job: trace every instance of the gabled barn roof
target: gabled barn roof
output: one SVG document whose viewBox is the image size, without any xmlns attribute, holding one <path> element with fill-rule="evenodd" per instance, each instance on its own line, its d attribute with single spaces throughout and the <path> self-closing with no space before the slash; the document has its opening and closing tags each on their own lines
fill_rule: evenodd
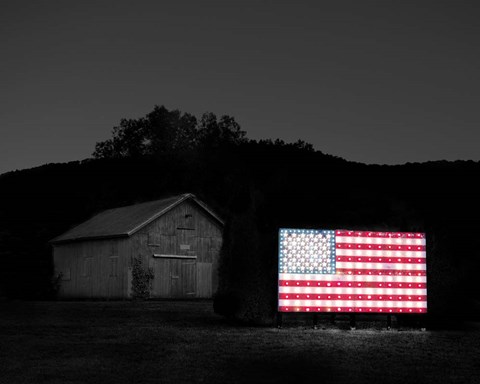
<svg viewBox="0 0 480 384">
<path fill-rule="evenodd" d="M 222 226 L 224 222 L 215 214 L 202 202 L 195 197 L 195 195 L 188 193 L 153 201 L 111 209 L 102 212 L 94 216 L 90 219 L 82 223 L 50 241 L 53 244 L 80 240 L 130 236 L 154 220 L 160 217 L 185 200 L 191 200 L 197 204 L 210 216 Z"/>
</svg>

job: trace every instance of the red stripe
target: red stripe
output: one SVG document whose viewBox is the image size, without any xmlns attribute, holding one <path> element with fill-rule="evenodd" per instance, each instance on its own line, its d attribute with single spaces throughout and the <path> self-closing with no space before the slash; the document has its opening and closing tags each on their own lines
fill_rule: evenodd
<svg viewBox="0 0 480 384">
<path fill-rule="evenodd" d="M 279 293 L 279 299 L 296 300 L 360 300 L 383 301 L 427 301 L 427 295 L 379 295 L 371 295 L 345 294 L 341 295 L 333 294 L 301 294 L 283 293 Z"/>
<path fill-rule="evenodd" d="M 279 306 L 278 309 L 279 312 L 341 312 L 371 313 L 426 313 L 428 309 L 424 308 L 402 308 L 398 307 L 392 308 L 368 307 L 338 307 L 334 306 L 328 307 L 319 307 L 315 306 L 311 307 L 303 306 L 298 307 L 294 306 Z"/>
<path fill-rule="evenodd" d="M 426 246 L 422 245 L 401 245 L 379 244 L 366 244 L 346 243 L 336 242 L 336 249 L 348 249 L 371 250 L 376 250 L 399 251 L 425 251 Z"/>
<path fill-rule="evenodd" d="M 420 239 L 425 238 L 425 233 L 396 232 L 385 232 L 363 231 L 340 230 L 336 230 L 336 236 L 349 237 L 366 237 L 375 238 L 373 237 L 382 238 L 399 238 L 416 239 Z"/>
<path fill-rule="evenodd" d="M 407 264 L 426 264 L 426 258 L 410 257 L 403 257 L 401 258 L 397 257 L 381 256 L 377 257 L 365 256 L 337 256 L 336 260 L 340 262 L 354 262 L 377 263 L 384 263 Z"/>
<path fill-rule="evenodd" d="M 426 271 L 401 270 L 395 269 L 396 270 L 380 269 L 360 269 L 356 268 L 354 269 L 336 268 L 336 274 L 351 275 L 371 275 L 404 276 L 426 276 Z"/>
<path fill-rule="evenodd" d="M 323 281 L 301 280 L 279 280 L 279 286 L 304 287 L 342 287 L 365 288 L 405 288 L 426 289 L 426 283 L 417 283 L 395 282 L 361 282 L 357 281 L 353 282 L 337 281 Z"/>
</svg>

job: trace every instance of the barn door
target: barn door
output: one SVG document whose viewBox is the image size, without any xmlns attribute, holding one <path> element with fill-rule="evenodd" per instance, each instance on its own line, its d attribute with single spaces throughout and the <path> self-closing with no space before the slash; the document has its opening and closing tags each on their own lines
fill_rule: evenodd
<svg viewBox="0 0 480 384">
<path fill-rule="evenodd" d="M 152 297 L 167 298 L 191 298 L 196 297 L 196 278 L 197 270 L 196 260 L 192 259 L 160 258 L 154 260 L 154 274 L 155 276 L 153 284 Z"/>
<path fill-rule="evenodd" d="M 181 268 L 182 268 L 182 279 L 183 297 L 196 297 L 196 262 L 193 260 L 183 260 Z"/>
<path fill-rule="evenodd" d="M 170 281 L 170 296 L 173 298 L 180 298 L 184 295 L 182 294 L 181 273 L 181 261 L 172 259 L 170 261 L 170 271 L 169 275 Z"/>
</svg>

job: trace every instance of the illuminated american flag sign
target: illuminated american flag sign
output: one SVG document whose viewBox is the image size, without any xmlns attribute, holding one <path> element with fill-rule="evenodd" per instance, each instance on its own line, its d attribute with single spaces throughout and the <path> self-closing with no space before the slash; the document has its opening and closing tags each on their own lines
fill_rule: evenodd
<svg viewBox="0 0 480 384">
<path fill-rule="evenodd" d="M 342 230 L 280 229 L 279 234 L 279 292 L 278 311 L 283 312 L 351 312 L 374 313 L 427 313 L 426 263 L 426 241 L 424 233 L 386 232 Z"/>
</svg>

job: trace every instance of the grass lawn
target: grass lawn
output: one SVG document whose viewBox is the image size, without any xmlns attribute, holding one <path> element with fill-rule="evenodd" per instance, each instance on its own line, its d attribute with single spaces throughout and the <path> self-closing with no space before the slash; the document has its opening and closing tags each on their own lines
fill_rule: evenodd
<svg viewBox="0 0 480 384">
<path fill-rule="evenodd" d="M 480 328 L 475 324 L 461 330 L 439 330 L 422 332 L 417 329 L 395 329 L 387 331 L 384 323 L 357 322 L 357 331 L 348 331 L 348 321 L 339 321 L 334 326 L 326 322 L 314 331 L 310 325 L 285 320 L 283 329 L 232 325 L 213 313 L 211 302 L 153 301 L 140 303 L 130 302 L 0 302 L 0 383 L 199 383 L 350 383 L 480 383 Z"/>
</svg>

